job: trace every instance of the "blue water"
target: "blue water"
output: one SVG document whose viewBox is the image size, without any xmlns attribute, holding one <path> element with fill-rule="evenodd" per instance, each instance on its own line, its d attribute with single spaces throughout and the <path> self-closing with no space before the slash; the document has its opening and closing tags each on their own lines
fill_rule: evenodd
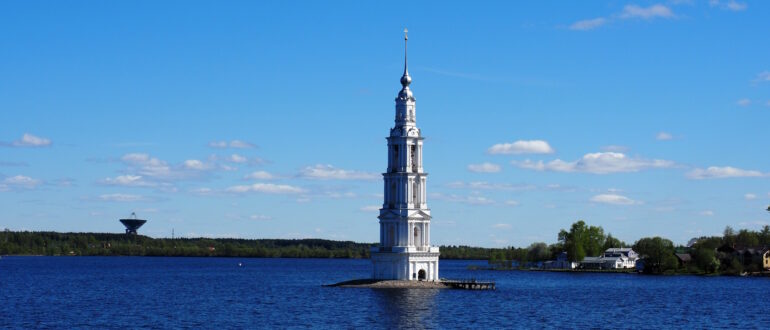
<svg viewBox="0 0 770 330">
<path fill-rule="evenodd" d="M 491 279 L 497 282 L 497 291 L 340 288 L 328 288 L 320 285 L 369 276 L 371 264 L 369 260 L 303 259 L 165 258 L 135 257 L 3 257 L 0 261 L 0 328 L 377 328 L 721 328 L 742 329 L 770 327 L 770 315 L 767 304 L 770 293 L 770 278 L 703 277 L 691 276 L 662 277 L 619 274 L 581 274 L 513 271 L 466 271 L 467 261 L 440 261 L 441 277 Z"/>
</svg>

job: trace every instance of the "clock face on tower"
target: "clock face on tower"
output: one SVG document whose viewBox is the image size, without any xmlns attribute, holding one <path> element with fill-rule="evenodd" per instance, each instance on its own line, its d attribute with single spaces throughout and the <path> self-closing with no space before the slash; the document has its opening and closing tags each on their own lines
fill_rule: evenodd
<svg viewBox="0 0 770 330">
<path fill-rule="evenodd" d="M 413 128 L 408 131 L 408 136 L 413 137 L 415 137 L 419 135 L 419 131 L 415 128 Z"/>
</svg>

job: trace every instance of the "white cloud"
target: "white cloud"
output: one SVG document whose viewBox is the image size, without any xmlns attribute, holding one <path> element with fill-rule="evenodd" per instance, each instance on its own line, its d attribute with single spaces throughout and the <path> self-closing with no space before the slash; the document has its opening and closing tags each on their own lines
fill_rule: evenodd
<svg viewBox="0 0 770 330">
<path fill-rule="evenodd" d="M 114 178 L 106 178 L 100 182 L 106 185 L 124 186 L 141 187 L 148 187 L 155 186 L 158 184 L 154 183 L 145 181 L 142 176 L 138 175 L 121 175 Z"/>
<path fill-rule="evenodd" d="M 24 133 L 21 138 L 13 141 L 9 143 L 7 142 L 0 142 L 0 146 L 21 147 L 46 147 L 51 145 L 51 140 L 46 138 L 36 136 L 28 133 Z"/>
<path fill-rule="evenodd" d="M 479 173 L 496 173 L 501 171 L 501 167 L 499 165 L 487 162 L 479 164 L 471 164 L 467 167 L 469 171 Z"/>
<path fill-rule="evenodd" d="M 661 4 L 655 4 L 648 7 L 643 7 L 631 4 L 633 5 L 626 5 L 620 13 L 614 14 L 607 17 L 600 17 L 578 21 L 569 26 L 569 29 L 579 31 L 585 31 L 592 30 L 610 23 L 615 20 L 640 19 L 649 20 L 657 18 L 675 18 L 676 16 L 670 8 Z"/>
<path fill-rule="evenodd" d="M 515 191 L 532 190 L 536 188 L 536 186 L 527 184 L 516 185 L 504 183 L 491 183 L 483 181 L 468 182 L 468 183 L 462 181 L 450 182 L 452 183 L 447 184 L 447 187 L 457 189 L 484 190 L 504 190 Z"/>
<path fill-rule="evenodd" d="M 542 161 L 534 162 L 529 160 L 521 161 L 513 161 L 512 164 L 521 168 L 542 171 L 567 172 L 581 172 L 597 174 L 603 174 L 625 172 L 637 172 L 641 170 L 655 168 L 669 168 L 675 165 L 672 161 L 656 159 L 651 160 L 636 158 L 629 158 L 624 153 L 608 152 L 602 153 L 591 153 L 584 155 L 581 159 L 571 162 L 566 162 L 558 159 L 545 163 Z"/>
<path fill-rule="evenodd" d="M 570 25 L 569 29 L 582 31 L 591 30 L 601 26 L 607 23 L 607 19 L 602 17 L 598 17 L 600 18 L 588 19 L 579 21 L 574 23 Z"/>
<path fill-rule="evenodd" d="M 507 200 L 506 202 L 505 200 L 505 205 L 512 206 L 517 206 L 521 204 L 518 201 L 514 200 Z"/>
<path fill-rule="evenodd" d="M 485 205 L 494 204 L 495 201 L 485 197 L 477 195 L 465 196 L 461 196 L 453 194 L 449 195 L 445 195 L 440 193 L 433 193 L 429 196 L 436 200 L 440 200 L 452 202 L 462 203 L 474 205 Z"/>
<path fill-rule="evenodd" d="M 755 170 L 746 170 L 728 166 L 722 167 L 712 166 L 705 169 L 697 168 L 687 173 L 686 176 L 691 179 L 701 179 L 724 178 L 754 177 L 762 177 L 767 175 Z"/>
<path fill-rule="evenodd" d="M 372 212 L 379 211 L 381 207 L 382 206 L 376 205 L 367 205 L 369 206 L 364 206 L 359 209 L 360 211 L 365 212 Z"/>
<path fill-rule="evenodd" d="M 506 230 L 508 230 L 512 228 L 512 225 L 505 223 L 499 223 L 492 225 L 492 228 Z"/>
<path fill-rule="evenodd" d="M 190 190 L 191 193 L 199 195 L 209 195 L 213 193 L 213 191 L 211 188 L 205 187 L 199 187 L 201 188 L 197 188 Z"/>
<path fill-rule="evenodd" d="M 136 172 L 142 176 L 165 180 L 178 178 L 180 175 L 174 172 L 166 162 L 143 153 L 131 153 L 123 156 L 121 159 L 125 164 L 131 167 L 131 172 Z"/>
<path fill-rule="evenodd" d="M 255 171 L 245 176 L 246 177 L 243 178 L 248 179 L 267 180 L 274 179 L 274 177 L 271 173 L 264 171 L 259 170 L 261 171 Z"/>
<path fill-rule="evenodd" d="M 240 140 L 233 140 L 231 141 L 215 141 L 209 142 L 208 146 L 214 148 L 222 149 L 230 147 L 230 148 L 247 149 L 256 148 L 257 146 L 252 143 Z"/>
<path fill-rule="evenodd" d="M 130 194 L 115 193 L 113 194 L 103 194 L 99 196 L 99 199 L 103 201 L 118 202 L 133 202 L 145 200 L 143 196 Z"/>
<path fill-rule="evenodd" d="M 770 71 L 764 71 L 760 73 L 759 73 L 755 79 L 752 81 L 756 83 L 763 82 L 770 82 Z"/>
<path fill-rule="evenodd" d="M 486 151 L 490 154 L 550 154 L 554 152 L 550 145 L 546 141 L 540 140 L 519 140 L 512 143 L 502 143 L 493 145 Z"/>
<path fill-rule="evenodd" d="M 671 18 L 675 17 L 675 16 L 671 9 L 666 6 L 660 4 L 656 4 L 645 8 L 637 5 L 626 5 L 620 15 L 620 18 L 624 19 L 635 18 L 647 19 L 662 18 Z"/>
<path fill-rule="evenodd" d="M 199 160 L 191 159 L 192 160 L 187 160 L 183 163 L 185 168 L 195 170 L 205 170 L 208 168 L 207 167 L 203 162 Z"/>
<path fill-rule="evenodd" d="M 704 210 L 706 211 L 701 211 L 699 214 L 703 216 L 714 216 L 714 212 L 710 210 Z"/>
<path fill-rule="evenodd" d="M 234 193 L 243 193 L 254 192 L 272 194 L 293 194 L 302 193 L 306 191 L 301 188 L 294 186 L 281 184 L 261 183 L 256 183 L 251 185 L 243 185 L 233 186 L 226 189 L 227 192 Z"/>
<path fill-rule="evenodd" d="M 673 138 L 673 137 L 670 133 L 664 132 L 659 132 L 656 136 L 656 140 L 663 141 L 672 140 Z"/>
<path fill-rule="evenodd" d="M 710 0 L 708 4 L 712 7 L 718 7 L 724 10 L 735 11 L 741 11 L 746 10 L 748 6 L 746 3 L 733 0 L 729 0 L 725 2 L 722 2 L 718 0 Z"/>
<path fill-rule="evenodd" d="M 333 190 L 335 191 L 324 191 L 320 196 L 326 197 L 334 199 L 339 199 L 343 198 L 348 199 L 356 198 L 358 196 L 356 193 L 348 191 L 349 192 L 341 192 L 337 190 Z"/>
<path fill-rule="evenodd" d="M 233 148 L 239 148 L 243 149 L 254 148 L 257 146 L 254 144 L 249 142 L 238 140 L 234 140 L 230 142 L 230 147 Z"/>
<path fill-rule="evenodd" d="M 374 173 L 363 172 L 350 170 L 345 170 L 336 168 L 330 165 L 325 165 L 320 164 L 313 166 L 308 166 L 301 171 L 300 176 L 309 179 L 332 180 L 372 180 L 378 178 L 378 175 Z"/>
<path fill-rule="evenodd" d="M 31 178 L 27 176 L 21 175 L 16 175 L 11 177 L 7 177 L 0 182 L 0 191 L 5 191 L 25 189 L 27 190 L 36 188 L 38 186 L 42 183 L 40 180 Z"/>
<path fill-rule="evenodd" d="M 751 100 L 747 98 L 742 98 L 736 102 L 736 104 L 743 107 L 748 106 L 751 104 Z"/>
<path fill-rule="evenodd" d="M 264 221 L 267 220 L 272 220 L 273 218 L 269 216 L 260 214 L 249 215 L 249 219 L 254 220 Z"/>
<path fill-rule="evenodd" d="M 248 161 L 249 160 L 245 157 L 237 154 L 232 154 L 228 159 L 228 161 L 235 163 L 244 163 Z"/>
<path fill-rule="evenodd" d="M 592 202 L 608 204 L 617 205 L 631 205 L 640 204 L 640 202 L 631 199 L 625 196 L 620 195 L 616 194 L 600 194 L 592 197 L 590 200 Z"/>
<path fill-rule="evenodd" d="M 742 11 L 746 9 L 748 7 L 746 3 L 739 2 L 734 0 L 729 0 L 726 5 L 727 9 L 731 10 L 732 11 Z"/>
<path fill-rule="evenodd" d="M 747 200 L 755 200 L 757 197 L 757 195 L 750 193 L 748 193 L 744 195 L 744 198 Z"/>
</svg>

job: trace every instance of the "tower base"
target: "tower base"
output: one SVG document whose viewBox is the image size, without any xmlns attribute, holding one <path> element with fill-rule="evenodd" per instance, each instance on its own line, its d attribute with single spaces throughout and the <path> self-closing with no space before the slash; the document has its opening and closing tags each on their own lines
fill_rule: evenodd
<svg viewBox="0 0 770 330">
<path fill-rule="evenodd" d="M 438 265 L 440 250 L 436 247 L 431 247 L 424 252 L 371 252 L 371 259 L 373 263 L 373 271 L 372 278 L 382 280 L 410 280 L 439 281 L 439 269 Z M 395 251 L 398 247 L 393 248 Z"/>
</svg>

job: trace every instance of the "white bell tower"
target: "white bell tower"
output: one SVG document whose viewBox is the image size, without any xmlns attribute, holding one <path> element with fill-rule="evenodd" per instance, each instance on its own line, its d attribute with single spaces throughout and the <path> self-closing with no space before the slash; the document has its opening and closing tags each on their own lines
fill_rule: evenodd
<svg viewBox="0 0 770 330">
<path fill-rule="evenodd" d="M 384 181 L 384 202 L 379 214 L 380 232 L 380 245 L 371 249 L 371 257 L 373 264 L 373 278 L 378 279 L 439 281 L 438 264 L 439 248 L 430 245 L 430 210 L 427 206 L 426 197 L 426 184 L 427 174 L 423 169 L 422 155 L 423 139 L 420 130 L 416 125 L 415 99 L 409 87 L 412 80 L 408 72 L 406 47 L 408 38 L 405 28 L 405 63 L 403 75 L 400 80 L 402 87 L 396 99 L 396 112 L 395 125 L 391 130 L 388 139 L 388 163 L 387 172 L 383 173 Z"/>
</svg>

